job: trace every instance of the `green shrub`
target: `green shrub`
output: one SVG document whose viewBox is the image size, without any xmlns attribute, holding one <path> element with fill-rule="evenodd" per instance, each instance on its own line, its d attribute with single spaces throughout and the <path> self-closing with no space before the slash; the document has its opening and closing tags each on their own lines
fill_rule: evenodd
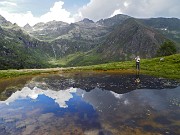
<svg viewBox="0 0 180 135">
<path fill-rule="evenodd" d="M 177 51 L 176 47 L 174 43 L 175 42 L 169 41 L 165 41 L 160 47 L 158 51 L 157 52 L 157 56 L 168 56 L 176 53 Z"/>
</svg>

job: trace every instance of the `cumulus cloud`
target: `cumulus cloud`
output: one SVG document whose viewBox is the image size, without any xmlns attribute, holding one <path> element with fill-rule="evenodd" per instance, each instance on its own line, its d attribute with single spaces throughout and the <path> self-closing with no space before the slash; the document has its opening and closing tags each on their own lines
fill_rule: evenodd
<svg viewBox="0 0 180 135">
<path fill-rule="evenodd" d="M 52 99 L 58 104 L 60 105 L 58 106 L 62 108 L 66 108 L 69 106 L 65 103 L 68 101 L 72 98 L 73 98 L 73 97 L 72 93 L 76 93 L 77 89 L 75 88 L 71 88 L 66 90 L 54 91 L 49 89 L 47 90 L 43 90 L 39 88 L 35 87 L 32 89 L 29 88 L 29 87 L 25 87 L 20 91 L 18 91 L 12 94 L 8 99 L 4 101 L 0 101 L 0 105 L 2 103 L 4 103 L 8 105 L 11 103 L 15 102 L 16 100 L 23 99 L 31 98 L 32 99 L 37 99 L 39 95 L 44 95 Z"/>
<path fill-rule="evenodd" d="M 0 5 L 5 6 L 17 6 L 17 4 L 13 2 L 3 1 L 1 3 L 0 1 Z"/>
<path fill-rule="evenodd" d="M 82 16 L 82 18 L 88 18 L 96 21 L 100 19 L 109 17 L 116 11 L 114 10 L 118 10 L 121 5 L 123 5 L 123 1 L 121 0 L 91 0 L 88 4 L 79 9 L 79 14 L 83 15 Z"/>
<path fill-rule="evenodd" d="M 58 3 L 57 1 L 51 9 L 50 7 L 50 11 L 47 13 L 41 16 L 40 19 L 41 20 L 44 22 L 47 22 L 51 20 L 62 21 L 70 23 L 74 21 L 75 20 L 71 17 L 69 16 L 71 16 L 70 12 L 69 12 L 64 9 L 63 9 L 62 5 L 63 7 L 64 2 L 60 1 Z"/>
<path fill-rule="evenodd" d="M 4 11 L 0 9 L 0 14 L 3 16 L 9 21 L 13 23 L 17 23 L 19 26 L 23 26 L 28 23 L 31 25 L 33 25 L 40 21 L 41 20 L 37 18 L 32 15 L 31 11 L 27 11 L 29 12 L 23 14 L 22 12 L 22 14 L 16 13 L 10 13 L 6 11 Z"/>
<path fill-rule="evenodd" d="M 95 21 L 96 21 L 103 18 L 107 18 L 115 15 L 120 13 L 129 15 L 135 17 L 140 17 L 138 18 L 144 17 L 148 18 L 149 17 L 161 17 L 159 16 L 166 17 L 176 17 L 180 18 L 180 1 L 178 0 L 91 0 L 88 4 L 79 9 L 79 13 L 81 16 L 81 18 L 89 18 L 94 20 Z"/>
<path fill-rule="evenodd" d="M 180 13 L 179 15 L 180 9 L 180 1 L 178 0 L 150 0 L 152 1 L 146 0 L 126 0 L 128 4 L 128 7 L 123 9 L 122 13 L 123 12 L 127 14 L 136 17 L 160 17 L 158 16 L 167 17 L 176 17 L 180 18 Z"/>
<path fill-rule="evenodd" d="M 93 20 L 96 21 L 110 17 L 111 17 L 118 14 L 125 14 L 134 17 L 140 18 L 159 17 L 175 17 L 180 18 L 180 1 L 178 0 L 90 0 L 90 2 L 85 5 L 78 10 L 75 14 L 72 14 L 65 9 L 63 7 L 65 1 L 63 1 L 55 2 L 53 6 L 50 8 L 48 12 L 44 14 L 39 17 L 35 17 L 30 10 L 25 13 L 18 13 L 12 12 L 13 7 L 18 7 L 16 3 L 18 1 L 14 0 L 8 0 L 6 1 L 1 1 L 0 4 L 0 14 L 6 18 L 7 20 L 17 24 L 21 26 L 24 26 L 27 22 L 31 25 L 33 25 L 39 22 L 46 22 L 55 20 L 58 21 L 62 21 L 70 23 L 76 21 L 82 20 L 84 18 L 88 18 Z"/>
<path fill-rule="evenodd" d="M 6 18 L 7 20 L 13 22 L 11 23 L 16 23 L 20 26 L 23 26 L 28 23 L 32 26 L 37 23 L 40 22 L 46 22 L 44 23 L 55 20 L 58 21 L 62 21 L 67 22 L 69 23 L 74 22 L 74 18 L 72 17 L 71 16 L 70 12 L 66 11 L 63 7 L 64 2 L 60 1 L 59 2 L 55 2 L 53 7 L 49 9 L 51 10 L 50 11 L 43 15 L 39 17 L 35 17 L 32 13 L 31 11 L 27 11 L 26 13 L 11 13 L 2 9 L 0 9 L 0 14 Z"/>
<path fill-rule="evenodd" d="M 117 9 L 117 11 L 116 9 L 110 17 L 112 17 L 118 14 L 122 14 L 122 13 L 121 9 Z"/>
</svg>

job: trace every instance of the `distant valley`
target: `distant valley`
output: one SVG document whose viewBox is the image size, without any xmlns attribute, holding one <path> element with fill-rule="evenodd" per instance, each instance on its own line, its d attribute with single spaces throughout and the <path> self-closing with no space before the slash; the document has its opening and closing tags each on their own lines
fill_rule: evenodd
<svg viewBox="0 0 180 135">
<path fill-rule="evenodd" d="M 171 40 L 176 43 L 177 49 L 180 49 L 180 19 L 174 18 L 159 18 L 139 19 L 120 14 L 110 18 L 104 19 L 94 22 L 86 18 L 78 22 L 70 24 L 63 22 L 52 21 L 47 23 L 39 23 L 31 27 L 28 23 L 22 28 L 7 21 L 4 17 L 0 16 L 0 63 L 1 61 L 0 69 L 8 69 L 13 68 L 17 69 L 26 68 L 40 68 L 53 67 L 76 66 L 97 64 L 118 61 L 132 60 L 136 55 L 140 55 L 143 58 L 149 58 L 156 57 L 157 51 L 162 43 L 167 40 Z"/>
</svg>

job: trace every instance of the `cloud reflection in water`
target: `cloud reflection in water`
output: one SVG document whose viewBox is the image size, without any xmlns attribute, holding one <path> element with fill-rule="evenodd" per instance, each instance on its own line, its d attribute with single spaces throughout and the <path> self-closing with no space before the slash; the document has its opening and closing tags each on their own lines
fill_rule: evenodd
<svg viewBox="0 0 180 135">
<path fill-rule="evenodd" d="M 8 99 L 4 101 L 0 101 L 0 103 L 6 103 L 8 105 L 16 100 L 21 99 L 31 98 L 32 99 L 37 99 L 39 95 L 44 95 L 52 99 L 62 108 L 66 108 L 69 106 L 65 103 L 70 100 L 69 99 L 73 98 L 72 92 L 73 93 L 75 93 L 77 89 L 75 88 L 70 88 L 66 90 L 54 91 L 49 89 L 47 90 L 43 90 L 39 88 L 35 87 L 32 89 L 31 89 L 28 87 L 24 87 L 21 91 L 17 91 L 11 95 Z"/>
<path fill-rule="evenodd" d="M 7 122 L 14 120 L 15 122 L 13 131 L 18 132 L 17 125 L 22 127 L 22 130 L 30 128 L 33 124 L 34 128 L 32 134 L 42 130 L 42 134 L 46 134 L 44 129 L 49 129 L 48 133 L 54 133 L 56 127 L 56 133 L 62 132 L 73 133 L 78 129 L 79 133 L 90 133 L 90 132 L 99 134 L 102 133 L 116 134 L 126 132 L 130 134 L 134 133 L 137 129 L 142 134 L 144 133 L 165 134 L 168 128 L 169 134 L 175 134 L 179 131 L 173 130 L 180 125 L 176 124 L 179 122 L 180 88 L 177 82 L 170 80 L 155 78 L 147 76 L 143 76 L 140 85 L 133 84 L 135 79 L 133 75 L 116 75 L 92 74 L 85 76 L 81 76 L 81 74 L 77 74 L 73 75 L 72 74 L 65 76 L 54 75 L 34 79 L 23 88 L 21 90 L 14 93 L 5 101 L 0 101 L 1 115 L 0 120 L 4 125 L 9 126 Z M 17 120 L 14 117 L 16 113 L 18 118 L 20 113 L 22 117 Z M 20 111 L 14 108 L 21 107 Z M 9 119 L 10 114 L 14 118 Z M 156 127 L 156 125 L 159 125 L 163 128 Z M 28 125 L 31 121 L 32 119 L 33 123 Z M 31 102 L 36 100 L 38 102 Z M 1 125 L 0 128 L 4 129 Z"/>
</svg>

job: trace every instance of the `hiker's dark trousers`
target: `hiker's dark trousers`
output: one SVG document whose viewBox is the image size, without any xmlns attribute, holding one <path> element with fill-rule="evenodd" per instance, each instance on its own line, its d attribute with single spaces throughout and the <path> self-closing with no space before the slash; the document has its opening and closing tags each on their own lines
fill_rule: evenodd
<svg viewBox="0 0 180 135">
<path fill-rule="evenodd" d="M 140 62 L 136 62 L 136 70 L 140 70 Z"/>
</svg>

